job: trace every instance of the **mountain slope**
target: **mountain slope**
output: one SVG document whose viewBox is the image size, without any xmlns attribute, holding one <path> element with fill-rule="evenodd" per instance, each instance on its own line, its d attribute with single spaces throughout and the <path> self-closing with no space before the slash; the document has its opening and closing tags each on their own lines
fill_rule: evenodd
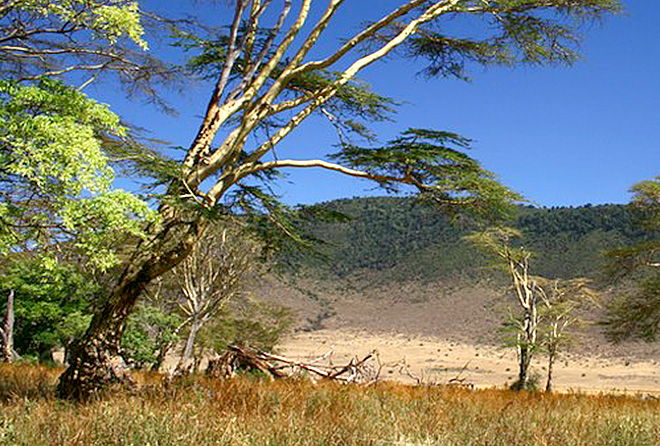
<svg viewBox="0 0 660 446">
<path fill-rule="evenodd" d="M 447 279 L 468 276 L 479 276 L 490 262 L 481 251 L 462 240 L 463 235 L 477 229 L 459 218 L 452 220 L 436 208 L 418 203 L 414 199 L 381 197 L 332 201 L 321 205 L 348 216 L 349 220 L 342 223 L 313 223 L 304 228 L 326 243 L 318 249 L 327 259 L 320 260 L 308 255 L 303 257 L 302 264 L 309 274 L 320 273 L 342 278 L 361 272 L 386 272 L 395 281 Z M 521 244 L 536 254 L 531 264 L 535 274 L 554 277 L 594 276 L 604 263 L 602 252 L 643 239 L 645 234 L 636 228 L 633 214 L 626 206 L 618 205 L 587 206 L 575 208 L 546 208 L 518 207 L 514 221 L 508 223 L 523 232 Z"/>
</svg>

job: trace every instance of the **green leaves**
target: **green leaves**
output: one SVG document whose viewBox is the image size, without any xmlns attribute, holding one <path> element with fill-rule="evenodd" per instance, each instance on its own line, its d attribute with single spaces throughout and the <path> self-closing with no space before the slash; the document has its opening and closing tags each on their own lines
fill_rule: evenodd
<svg viewBox="0 0 660 446">
<path fill-rule="evenodd" d="M 91 309 L 93 302 L 100 296 L 100 287 L 93 281 L 71 265 L 46 262 L 33 258 L 23 258 L 11 263 L 0 278 L 0 291 L 3 295 L 10 290 L 15 290 L 15 310 L 16 314 L 15 343 L 19 354 L 40 357 L 47 360 L 53 349 L 63 347 L 75 338 L 83 334 L 91 318 Z"/>
<path fill-rule="evenodd" d="M 119 119 L 105 105 L 96 103 L 83 94 L 52 80 L 43 80 L 34 85 L 21 85 L 9 82 L 0 82 L 0 171 L 4 173 L 0 180 L 0 251 L 34 249 L 41 249 L 71 241 L 99 268 L 106 269 L 115 263 L 113 252 L 121 238 L 127 234 L 142 236 L 142 222 L 155 220 L 155 214 L 146 204 L 130 193 L 119 190 L 111 190 L 114 174 L 104 150 L 104 140 L 112 139 L 119 144 L 127 130 L 119 124 Z"/>
<path fill-rule="evenodd" d="M 634 245 L 620 248 L 607 253 L 610 260 L 608 274 L 615 279 L 627 279 L 619 286 L 618 295 L 609 304 L 607 319 L 604 321 L 609 335 L 617 341 L 628 337 L 638 337 L 648 340 L 656 339 L 660 326 L 660 277 L 658 270 L 660 255 L 660 240 L 656 237 L 660 228 L 660 176 L 652 180 L 640 182 L 634 185 L 631 190 L 634 194 L 630 205 L 637 215 L 640 226 L 648 232 L 648 239 Z"/>
<path fill-rule="evenodd" d="M 126 329 L 121 341 L 121 355 L 128 364 L 136 368 L 153 367 L 163 360 L 162 354 L 166 352 L 169 347 L 179 340 L 178 329 L 184 320 L 178 314 L 165 311 L 156 305 L 140 303 L 128 319 Z"/>
<path fill-rule="evenodd" d="M 397 191 L 400 184 L 406 184 L 417 188 L 422 198 L 442 205 L 449 209 L 461 209 L 489 219 L 497 219 L 505 217 L 511 203 L 521 197 L 496 181 L 494 175 L 482 168 L 478 162 L 462 151 L 470 147 L 470 140 L 456 133 L 423 129 L 407 129 L 400 137 L 388 142 L 384 147 L 364 148 L 351 145 L 344 145 L 339 153 L 335 154 L 332 158 L 368 173 L 387 190 Z"/>
<path fill-rule="evenodd" d="M 497 1 L 465 1 L 456 7 L 452 18 L 463 22 L 463 26 L 455 27 L 450 21 L 438 20 L 427 25 L 405 43 L 406 57 L 425 60 L 429 63 L 422 71 L 424 75 L 451 77 L 468 80 L 468 69 L 470 64 L 484 65 L 549 64 L 570 64 L 579 59 L 580 26 L 589 20 L 596 20 L 608 14 L 619 12 L 622 6 L 614 0 L 501 0 Z M 463 31 L 473 29 L 475 24 L 482 29 L 470 36 Z M 380 38 L 387 39 L 391 34 L 385 33 Z"/>
<path fill-rule="evenodd" d="M 122 137 L 126 130 L 119 125 L 119 118 L 110 112 L 107 107 L 96 103 L 85 96 L 52 80 L 42 80 L 37 86 L 21 86 L 7 82 L 0 83 L 0 142 L 3 154 L 3 166 L 8 174 L 22 177 L 41 189 L 62 194 L 78 195 L 84 190 L 96 192 L 108 189 L 113 177 L 112 171 L 107 164 L 107 159 L 101 148 L 100 133 L 107 133 Z"/>
<path fill-rule="evenodd" d="M 147 44 L 142 38 L 144 34 L 144 30 L 141 24 L 138 3 L 134 1 L 120 0 L 22 0 L 13 3 L 12 8 L 34 14 L 34 20 L 41 18 L 57 19 L 65 29 L 73 25 L 86 27 L 94 31 L 98 38 L 106 39 L 113 45 L 120 37 L 125 36 L 143 49 L 147 49 Z"/>
</svg>

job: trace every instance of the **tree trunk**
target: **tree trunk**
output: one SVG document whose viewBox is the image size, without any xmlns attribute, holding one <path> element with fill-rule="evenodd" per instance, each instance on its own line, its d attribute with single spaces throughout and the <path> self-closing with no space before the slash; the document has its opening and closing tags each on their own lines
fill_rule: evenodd
<svg viewBox="0 0 660 446">
<path fill-rule="evenodd" d="M 192 321 L 186 343 L 178 364 L 175 370 L 175 374 L 185 374 L 191 371 L 194 365 L 194 346 L 197 335 L 202 326 L 202 322 L 195 317 Z"/>
<path fill-rule="evenodd" d="M 519 371 L 517 380 L 511 387 L 512 390 L 525 390 L 527 386 L 529 363 L 529 349 L 527 345 L 522 344 L 518 346 L 519 362 Z"/>
<path fill-rule="evenodd" d="M 109 383 L 117 382 L 119 378 L 110 361 L 113 356 L 117 355 L 119 343 L 124 329 L 126 320 L 138 298 L 152 280 L 170 270 L 182 261 L 190 252 L 195 241 L 204 227 L 198 215 L 187 216 L 163 205 L 160 211 L 162 215 L 170 214 L 157 232 L 146 241 L 139 242 L 132 255 L 123 266 L 123 271 L 112 289 L 102 310 L 95 314 L 86 333 L 82 339 L 72 343 L 71 358 L 68 368 L 60 378 L 58 386 L 58 393 L 61 398 L 80 400 L 87 399 L 105 388 Z"/>
<path fill-rule="evenodd" d="M 168 352 L 172 346 L 172 342 L 168 342 L 160 348 L 156 359 L 150 369 L 153 372 L 159 372 L 166 357 Z"/>
<path fill-rule="evenodd" d="M 1 354 L 3 362 L 12 362 L 15 354 L 13 347 L 14 312 L 14 290 L 10 290 L 7 299 L 6 313 L 5 316 L 2 329 L 2 350 Z"/>
<path fill-rule="evenodd" d="M 556 354 L 556 346 L 550 346 L 548 353 L 548 366 L 547 381 L 545 391 L 548 393 L 552 392 L 553 388 L 553 381 L 552 383 L 553 375 L 553 368 L 555 360 Z"/>
</svg>

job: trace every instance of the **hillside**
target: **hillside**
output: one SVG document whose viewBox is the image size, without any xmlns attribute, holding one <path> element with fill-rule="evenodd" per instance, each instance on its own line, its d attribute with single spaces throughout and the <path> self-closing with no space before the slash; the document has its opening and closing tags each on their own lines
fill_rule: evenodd
<svg viewBox="0 0 660 446">
<path fill-rule="evenodd" d="M 460 218 L 451 218 L 432 206 L 421 204 L 410 198 L 362 198 L 332 201 L 321 205 L 347 216 L 347 221 L 336 223 L 309 223 L 305 229 L 324 242 L 318 249 L 325 257 L 303 256 L 302 266 L 308 276 L 320 275 L 341 279 L 357 274 L 385 272 L 390 279 L 396 281 L 450 279 L 461 277 L 482 277 L 489 262 L 482 252 L 462 240 L 463 236 L 477 228 Z M 627 207 L 620 205 L 587 206 L 575 208 L 548 208 L 518 207 L 514 220 L 508 223 L 523 232 L 522 245 L 536 254 L 531 264 L 535 274 L 562 278 L 597 275 L 604 261 L 602 252 L 639 240 L 645 236 L 634 224 L 634 217 Z"/>
<path fill-rule="evenodd" d="M 492 260 L 481 251 L 463 240 L 463 236 L 476 229 L 464 219 L 448 217 L 437 209 L 408 198 L 385 197 L 337 200 L 319 205 L 349 217 L 339 222 L 314 222 L 306 224 L 305 229 L 323 243 L 316 246 L 316 252 L 297 253 L 295 258 L 284 258 L 282 263 L 298 265 L 296 269 L 276 278 L 270 277 L 257 289 L 260 296 L 293 308 L 300 316 L 297 330 L 307 331 L 322 328 L 352 328 L 438 336 L 470 342 L 495 342 L 493 334 L 501 324 L 510 302 L 506 299 L 507 279 L 503 273 L 490 267 Z M 597 279 L 606 260 L 602 254 L 610 249 L 640 240 L 646 235 L 635 227 L 634 216 L 626 206 L 618 205 L 587 206 L 575 208 L 545 208 L 519 207 L 511 224 L 523 232 L 522 244 L 536 254 L 531 263 L 531 273 L 554 278 L 589 277 Z"/>
<path fill-rule="evenodd" d="M 499 385 L 512 379 L 515 360 L 512 349 L 502 349 L 501 324 L 515 305 L 508 294 L 506 276 L 489 266 L 491 260 L 461 238 L 474 229 L 463 219 L 452 219 L 430 207 L 403 198 L 361 198 L 329 202 L 322 205 L 351 217 L 339 223 L 312 223 L 305 228 L 326 243 L 318 247 L 323 256 L 304 255 L 298 259 L 298 273 L 268 278 L 259 290 L 260 296 L 293 307 L 300 315 L 295 334 L 283 342 L 282 349 L 286 354 L 301 358 L 313 357 L 331 349 L 344 361 L 377 348 L 385 362 L 403 360 L 417 373 L 433 375 L 434 371 L 452 374 L 469 364 L 464 373 L 471 382 L 483 385 Z M 531 266 L 533 274 L 562 278 L 585 276 L 598 280 L 603 278 L 604 251 L 638 241 L 648 236 L 636 228 L 634 215 L 625 205 L 603 205 L 572 208 L 545 208 L 519 207 L 510 225 L 522 230 L 524 247 L 536 253 Z M 590 325 L 575 335 L 570 354 L 565 354 L 557 371 L 559 387 L 599 390 L 617 388 L 655 389 L 660 383 L 660 369 L 655 361 L 660 353 L 659 345 L 633 341 L 615 345 L 607 341 L 598 325 Z M 595 323 L 603 318 L 598 309 L 592 308 L 586 317 Z M 533 368 L 543 371 L 543 358 L 540 354 Z"/>
</svg>

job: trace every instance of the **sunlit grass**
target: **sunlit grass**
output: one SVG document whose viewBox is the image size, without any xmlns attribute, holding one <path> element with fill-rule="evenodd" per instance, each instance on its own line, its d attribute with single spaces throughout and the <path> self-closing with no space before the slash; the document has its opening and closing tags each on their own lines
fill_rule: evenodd
<svg viewBox="0 0 660 446">
<path fill-rule="evenodd" d="M 54 388 L 59 370 L 28 366 L 0 366 L 0 445 L 11 445 L 374 445 L 651 445 L 660 443 L 660 402 L 642 401 L 633 397 L 525 394 L 494 389 L 473 391 L 465 389 L 436 387 L 425 388 L 385 383 L 370 388 L 327 383 L 314 384 L 308 381 L 274 382 L 249 378 L 221 381 L 193 378 L 168 384 L 158 375 L 137 375 L 138 389 L 130 392 L 116 393 L 99 400 L 80 405 L 59 401 L 54 397 Z"/>
</svg>

